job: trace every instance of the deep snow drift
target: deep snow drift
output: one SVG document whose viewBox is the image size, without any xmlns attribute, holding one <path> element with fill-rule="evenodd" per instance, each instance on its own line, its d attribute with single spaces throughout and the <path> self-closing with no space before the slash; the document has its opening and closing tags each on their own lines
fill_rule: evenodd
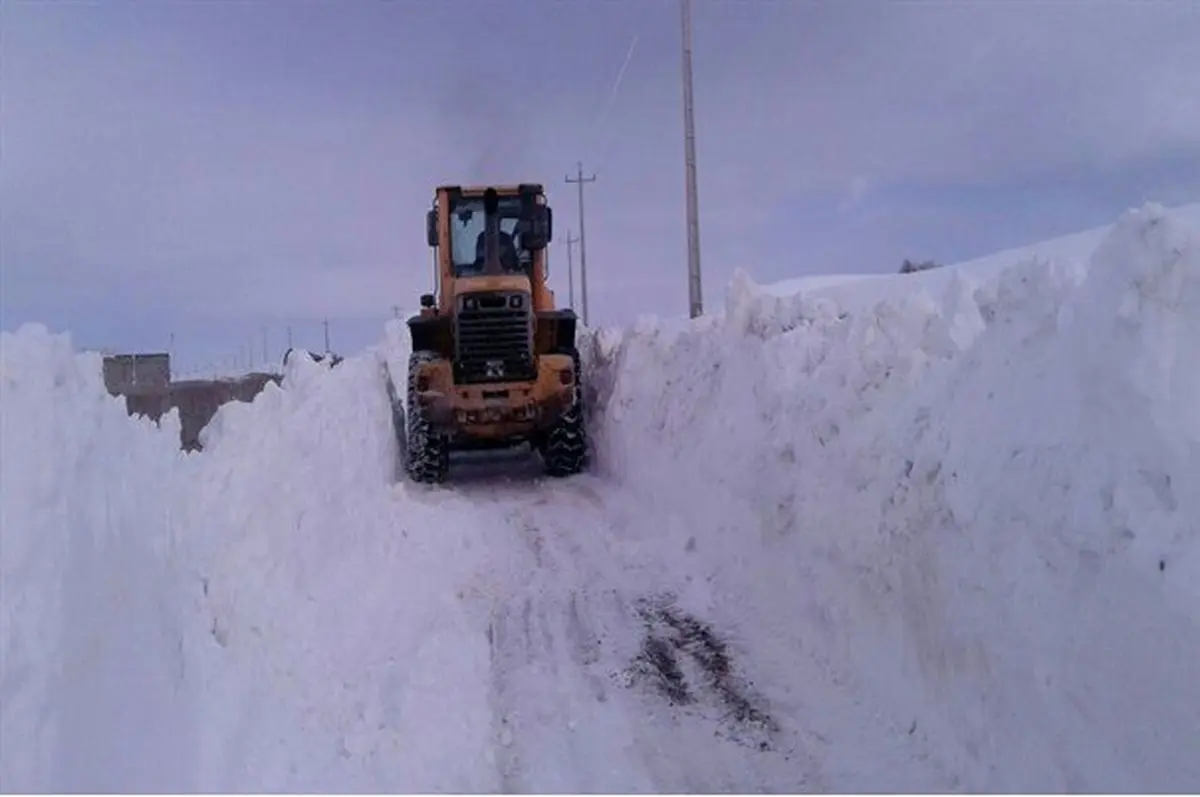
<svg viewBox="0 0 1200 797">
<path fill-rule="evenodd" d="M 1096 248 L 1044 247 L 1058 259 L 1041 261 L 1036 248 L 955 269 L 862 280 L 784 298 L 741 279 L 731 291 L 725 318 L 690 332 L 650 326 L 600 337 L 591 359 L 600 381 L 600 474 L 695 534 L 693 577 L 710 583 L 706 615 L 744 635 L 748 658 L 792 673 L 782 691 L 812 702 L 809 673 L 822 672 L 851 687 L 888 722 L 922 740 L 957 790 L 1194 790 L 1200 786 L 1200 325 L 1200 205 L 1169 214 L 1153 206 L 1125 215 L 1111 231 L 1075 238 Z M 816 757 L 849 769 L 878 765 L 855 750 L 854 733 L 816 704 L 808 712 L 825 743 Z M 885 762 L 869 783 L 888 782 Z"/>
<path fill-rule="evenodd" d="M 667 790 L 1197 790 L 1200 780 L 1200 255 L 1200 204 L 1169 212 L 1149 205 L 1107 228 L 935 272 L 763 288 L 739 277 L 722 316 L 588 333 L 584 354 L 592 385 L 595 472 L 563 482 L 466 463 L 445 490 L 398 483 L 382 367 L 404 365 L 403 328 L 390 324 L 383 345 L 334 369 L 300 358 L 252 404 L 223 407 L 206 433 L 204 454 L 181 454 L 173 415 L 158 430 L 104 395 L 98 357 L 71 353 L 68 340 L 31 327 L 2 337 L 0 368 L 0 786 L 5 790 Z"/>
</svg>

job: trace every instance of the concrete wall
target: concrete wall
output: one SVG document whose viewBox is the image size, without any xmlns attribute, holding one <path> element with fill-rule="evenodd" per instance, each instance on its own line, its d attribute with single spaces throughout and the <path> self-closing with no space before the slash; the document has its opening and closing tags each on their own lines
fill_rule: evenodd
<svg viewBox="0 0 1200 797">
<path fill-rule="evenodd" d="M 134 379 L 133 366 L 120 363 L 111 366 L 113 382 L 109 382 L 110 368 L 106 357 L 105 380 L 112 395 L 124 395 L 127 411 L 131 416 L 142 415 L 157 421 L 172 408 L 178 408 L 181 422 L 181 447 L 186 450 L 200 451 L 199 434 L 223 404 L 232 401 L 251 402 L 269 382 L 280 383 L 280 375 L 267 373 L 253 373 L 238 379 L 214 380 L 196 380 L 161 383 L 161 364 L 157 364 L 148 371 L 138 372 Z M 143 378 L 148 373 L 149 379 Z"/>
<path fill-rule="evenodd" d="M 111 395 L 140 395 L 166 392 L 169 388 L 171 381 L 170 356 L 166 353 L 145 353 L 141 354 L 111 355 L 103 357 L 103 374 L 106 387 Z"/>
<path fill-rule="evenodd" d="M 220 406 L 231 401 L 251 402 L 269 382 L 279 383 L 282 379 L 278 374 L 254 373 L 235 380 L 194 380 L 172 383 L 169 395 L 169 406 L 179 408 L 181 423 L 181 446 L 187 450 L 202 450 L 198 435 L 216 413 Z"/>
</svg>

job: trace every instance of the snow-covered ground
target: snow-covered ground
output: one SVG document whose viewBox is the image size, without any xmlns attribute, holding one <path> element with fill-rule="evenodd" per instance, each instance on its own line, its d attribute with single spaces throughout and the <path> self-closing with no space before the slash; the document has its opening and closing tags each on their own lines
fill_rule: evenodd
<svg viewBox="0 0 1200 797">
<path fill-rule="evenodd" d="M 739 274 L 722 313 L 693 322 L 646 320 L 627 330 L 598 330 L 584 339 L 595 447 L 593 472 L 563 481 L 543 480 L 526 460 L 463 462 L 449 487 L 428 489 L 397 481 L 383 368 L 405 363 L 403 325 L 390 324 L 381 346 L 332 368 L 300 358 L 252 404 L 224 406 L 207 431 L 203 454 L 181 454 L 174 415 L 156 429 L 104 394 L 98 356 L 72 353 L 69 340 L 32 327 L 3 335 L 0 365 L 0 785 L 4 790 L 671 791 L 889 790 L 1194 791 L 1200 788 L 1200 204 L 1170 211 L 1151 206 L 1124 215 L 1114 226 L 938 271 L 762 287 Z"/>
</svg>

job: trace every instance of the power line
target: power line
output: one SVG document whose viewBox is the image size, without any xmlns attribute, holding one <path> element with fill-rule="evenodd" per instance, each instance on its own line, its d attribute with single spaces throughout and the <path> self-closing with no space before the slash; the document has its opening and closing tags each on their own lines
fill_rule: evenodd
<svg viewBox="0 0 1200 797">
<path fill-rule="evenodd" d="M 691 7 L 690 0 L 681 0 L 682 52 L 685 156 L 689 307 L 690 317 L 695 318 L 703 313 L 701 285 L 698 208 L 693 104 Z"/>
<path fill-rule="evenodd" d="M 583 175 L 582 162 L 577 162 L 577 178 L 565 177 L 565 183 L 578 185 L 578 206 L 580 233 L 579 237 L 581 266 L 580 264 L 581 286 L 582 318 L 585 327 L 588 323 L 588 298 L 586 264 L 586 236 L 584 218 L 584 184 L 596 181 L 595 173 L 585 179 Z"/>
<path fill-rule="evenodd" d="M 579 237 L 573 237 L 569 229 L 566 240 L 567 250 L 568 264 L 569 300 L 569 305 L 573 310 L 575 305 L 574 294 L 574 280 L 573 275 L 574 271 L 573 262 L 573 244 L 579 242 Z"/>
</svg>

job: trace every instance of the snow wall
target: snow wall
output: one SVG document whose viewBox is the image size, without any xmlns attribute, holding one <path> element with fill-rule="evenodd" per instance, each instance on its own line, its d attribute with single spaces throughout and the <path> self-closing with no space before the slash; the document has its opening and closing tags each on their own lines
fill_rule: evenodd
<svg viewBox="0 0 1200 797">
<path fill-rule="evenodd" d="M 781 297 L 740 275 L 729 292 L 723 316 L 689 324 L 645 324 L 595 335 L 588 350 L 596 418 L 597 470 L 664 513 L 660 522 L 693 528 L 692 553 L 714 597 L 704 610 L 763 650 L 778 650 L 778 668 L 801 667 L 795 651 L 807 651 L 887 718 L 911 718 L 910 732 L 924 736 L 962 789 L 993 791 L 1190 791 L 1200 785 L 1200 362 L 1200 205 L 1174 213 L 1151 205 L 1126 214 L 1092 245 L 1045 260 L 1034 249 L 957 268 L 860 280 L 830 289 Z"/>
<path fill-rule="evenodd" d="M 1200 782 L 1200 529 L 1200 207 L 1169 212 L 1149 205 L 1081 243 L 912 275 L 869 278 L 809 291 L 763 288 L 739 276 L 719 317 L 586 333 L 598 476 L 654 524 L 686 531 L 680 553 L 707 586 L 688 598 L 782 673 L 817 667 L 940 754 L 941 766 L 963 790 L 1194 790 Z M 134 420 L 103 389 L 100 358 L 71 351 L 70 339 L 32 326 L 0 337 L 0 780 L 5 790 L 352 790 L 390 781 L 412 789 L 489 790 L 485 646 L 447 585 L 488 564 L 445 517 L 478 523 L 466 498 L 432 503 L 394 483 L 395 451 L 380 364 L 405 361 L 402 325 L 389 324 L 385 345 L 330 369 L 302 358 L 250 405 L 225 405 L 205 433 L 203 455 L 178 452 L 178 419 Z M 815 740 L 813 753 L 831 770 L 889 769 L 888 759 Z M 411 640 L 405 685 L 388 680 L 397 639 Z M 421 701 L 450 684 L 457 697 L 454 713 Z M 421 719 L 385 729 L 379 713 L 393 701 L 399 716 Z M 353 617 L 334 610 L 357 594 Z M 811 695 L 795 711 L 821 711 Z M 339 750 L 320 735 L 337 728 Z"/>
<path fill-rule="evenodd" d="M 161 429 L 127 416 L 123 399 L 107 396 L 99 354 L 73 354 L 68 338 L 28 326 L 14 336 L 4 332 L 0 342 L 0 621 L 0 781 L 6 791 L 162 789 L 174 780 L 190 742 L 188 696 L 175 688 L 175 676 L 183 662 L 177 633 L 182 623 L 176 551 L 181 520 L 167 497 L 183 488 L 177 413 L 164 416 Z M 145 752 L 137 759 L 123 753 L 129 748 Z"/>
<path fill-rule="evenodd" d="M 389 324 L 386 345 L 331 368 L 302 357 L 291 360 L 280 385 L 268 384 L 253 402 L 224 404 L 202 435 L 204 453 L 181 453 L 174 410 L 160 424 L 128 416 L 121 400 L 105 393 L 99 356 L 73 353 L 69 338 L 32 325 L 0 336 L 3 434 L 0 440 L 0 778 L 4 791 L 372 791 L 391 783 L 418 791 L 493 791 L 489 721 L 486 629 L 470 624 L 453 589 L 485 554 L 446 520 L 455 516 L 471 527 L 466 503 L 408 500 L 406 484 L 396 484 L 396 449 L 382 360 L 405 361 L 400 325 Z M 454 707 L 432 702 L 449 693 Z"/>
</svg>

